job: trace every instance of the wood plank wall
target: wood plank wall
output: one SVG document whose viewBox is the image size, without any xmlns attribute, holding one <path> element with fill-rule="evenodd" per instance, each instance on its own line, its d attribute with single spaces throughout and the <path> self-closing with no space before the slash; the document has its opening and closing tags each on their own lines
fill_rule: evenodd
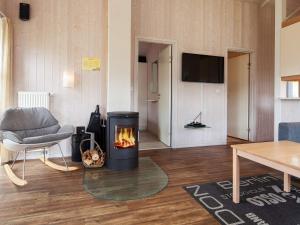
<svg viewBox="0 0 300 225">
<path fill-rule="evenodd" d="M 257 81 L 256 92 L 257 96 L 256 99 L 256 124 L 257 128 L 256 139 L 258 141 L 266 141 L 273 140 L 274 136 L 274 84 L 275 44 L 275 8 L 274 4 L 266 4 L 263 8 L 259 8 L 259 28 L 258 32 L 257 73 L 256 79 Z"/>
<path fill-rule="evenodd" d="M 14 38 L 15 44 L 14 70 L 15 82 L 14 87 L 16 96 L 17 91 L 47 91 L 55 93 L 52 104 L 54 113 L 62 123 L 70 123 L 76 125 L 86 125 L 90 112 L 97 103 L 106 107 L 106 73 L 107 41 L 107 0 L 23 0 L 31 4 L 32 10 L 32 18 L 28 23 L 18 20 L 18 5 L 21 0 L 10 0 L 6 2 L 8 16 L 13 20 L 15 34 Z M 257 67 L 257 58 L 259 43 L 258 29 L 259 19 L 259 11 L 258 4 L 250 1 L 228 0 L 160 0 L 133 0 L 133 30 L 133 54 L 134 52 L 134 39 L 138 36 L 175 40 L 178 47 L 178 75 L 176 80 L 178 87 L 176 93 L 177 105 L 176 112 L 177 116 L 175 138 L 180 141 L 175 146 L 194 146 L 226 143 L 226 117 L 227 94 L 226 85 L 219 85 L 184 83 L 180 81 L 181 67 L 181 52 L 190 52 L 226 56 L 228 48 L 240 48 L 253 50 L 252 59 L 252 73 L 253 93 L 260 93 L 259 89 L 264 88 L 256 78 L 254 74 L 259 74 Z M 270 107 L 259 120 L 255 119 L 261 112 L 254 103 L 258 95 L 252 94 L 252 106 L 255 112 L 252 118 L 253 139 L 258 135 L 265 137 L 270 133 L 269 122 L 264 124 L 266 116 L 272 114 Z M 81 70 L 81 56 L 99 56 L 102 61 L 102 68 L 100 72 L 85 72 Z M 184 124 L 190 122 L 199 111 L 203 112 L 203 122 L 211 126 L 211 129 L 191 131 L 183 128 Z M 76 87 L 72 89 L 66 89 L 62 87 L 62 71 L 74 68 L 76 76 Z M 271 91 L 266 91 L 269 100 Z M 267 82 L 267 78 L 263 78 L 264 82 Z"/>
<path fill-rule="evenodd" d="M 268 140 L 272 134 L 273 124 L 270 124 L 269 119 L 265 124 L 264 119 L 267 115 L 272 115 L 273 111 L 272 107 L 267 107 L 267 112 L 263 112 L 264 116 L 256 120 L 256 117 L 261 114 L 261 107 L 259 110 L 255 104 L 257 98 L 261 98 L 267 101 L 272 98 L 273 94 L 268 89 L 265 96 L 259 96 L 256 92 L 260 89 L 265 89 L 264 85 L 257 85 L 262 81 L 258 79 L 257 57 L 259 42 L 258 28 L 259 20 L 259 4 L 254 1 L 224 0 L 188 0 L 184 1 L 178 0 L 164 0 L 160 1 L 150 0 L 133 0 L 133 38 L 140 36 L 159 39 L 166 39 L 176 41 L 178 49 L 178 67 L 176 81 L 179 89 L 174 93 L 177 99 L 177 108 L 174 109 L 177 115 L 175 133 L 175 139 L 179 140 L 176 145 L 179 147 L 184 146 L 209 145 L 211 144 L 224 143 L 226 138 L 227 122 L 226 110 L 227 104 L 227 89 L 226 85 L 218 85 L 181 82 L 181 56 L 182 52 L 188 52 L 223 56 L 227 57 L 227 49 L 242 49 L 254 51 L 251 55 L 252 65 L 251 79 L 252 85 L 251 107 L 253 111 L 251 118 L 252 139 L 255 140 L 257 135 L 261 135 Z M 183 128 L 184 124 L 189 123 L 199 111 L 203 112 L 202 121 L 212 127 L 211 129 L 199 130 L 188 130 Z M 263 80 L 266 86 L 270 87 L 272 82 L 264 78 Z M 260 69 L 262 72 L 269 69 L 269 67 Z M 271 68 L 267 76 L 273 73 Z M 271 38 L 269 35 L 265 38 Z M 260 126 L 256 127 L 258 122 Z"/>
<path fill-rule="evenodd" d="M 6 13 L 6 0 L 0 0 L 0 10 L 4 13 Z"/>
<path fill-rule="evenodd" d="M 51 109 L 60 122 L 76 125 L 87 125 L 90 113 L 94 110 L 96 103 L 106 107 L 106 68 L 107 46 L 107 0 L 29 0 L 23 1 L 31 4 L 31 20 L 26 22 L 22 21 L 18 19 L 19 4 L 20 0 L 10 0 L 6 1 L 7 7 L 7 13 L 14 23 L 14 84 L 15 100 L 17 91 L 48 91 L 54 93 Z M 101 71 L 91 72 L 82 71 L 81 66 L 81 59 L 85 56 L 97 57 L 101 58 L 102 66 Z M 62 84 L 63 70 L 75 70 L 75 89 L 63 88 Z"/>
</svg>

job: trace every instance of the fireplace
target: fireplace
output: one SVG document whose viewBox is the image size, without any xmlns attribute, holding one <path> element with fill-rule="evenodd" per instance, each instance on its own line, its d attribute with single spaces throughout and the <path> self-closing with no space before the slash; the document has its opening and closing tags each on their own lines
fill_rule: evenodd
<svg viewBox="0 0 300 225">
<path fill-rule="evenodd" d="M 107 114 L 107 168 L 114 170 L 129 170 L 138 167 L 138 130 L 139 126 L 138 122 L 139 118 L 139 114 L 136 112 L 111 112 Z"/>
</svg>

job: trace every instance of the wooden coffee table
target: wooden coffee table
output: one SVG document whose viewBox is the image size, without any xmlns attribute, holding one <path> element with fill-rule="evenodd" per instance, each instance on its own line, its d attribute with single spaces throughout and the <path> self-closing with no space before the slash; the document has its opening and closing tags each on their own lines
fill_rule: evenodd
<svg viewBox="0 0 300 225">
<path fill-rule="evenodd" d="M 233 151 L 233 203 L 240 203 L 240 170 L 239 159 L 240 157 L 248 159 L 260 164 L 267 166 L 284 173 L 284 192 L 290 192 L 291 188 L 291 179 L 290 175 L 300 178 L 300 144 L 298 143 L 287 141 L 282 141 L 278 142 L 274 142 L 256 143 L 248 144 L 232 145 Z"/>
</svg>

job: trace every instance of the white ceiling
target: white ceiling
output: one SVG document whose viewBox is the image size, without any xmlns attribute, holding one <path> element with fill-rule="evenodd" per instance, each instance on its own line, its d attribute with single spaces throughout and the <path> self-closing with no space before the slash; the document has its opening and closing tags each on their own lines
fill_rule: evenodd
<svg viewBox="0 0 300 225">
<path fill-rule="evenodd" d="M 139 55 L 142 56 L 146 56 L 149 52 L 151 48 L 160 49 L 164 48 L 164 47 L 168 45 L 164 44 L 156 43 L 144 42 L 140 42 L 139 45 Z"/>
</svg>

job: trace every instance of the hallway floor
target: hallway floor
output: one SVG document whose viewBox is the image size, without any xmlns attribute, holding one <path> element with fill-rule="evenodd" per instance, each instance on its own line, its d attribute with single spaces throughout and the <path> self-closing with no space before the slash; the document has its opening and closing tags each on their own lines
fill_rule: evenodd
<svg viewBox="0 0 300 225">
<path fill-rule="evenodd" d="M 148 131 L 141 131 L 140 134 L 139 150 L 159 149 L 169 148 L 168 146 L 163 143 L 153 134 Z"/>
</svg>

